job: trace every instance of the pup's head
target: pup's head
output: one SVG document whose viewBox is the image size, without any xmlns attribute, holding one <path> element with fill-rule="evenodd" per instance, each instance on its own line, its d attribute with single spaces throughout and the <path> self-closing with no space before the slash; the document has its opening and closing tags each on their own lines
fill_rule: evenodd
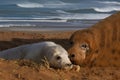
<svg viewBox="0 0 120 80">
<path fill-rule="evenodd" d="M 48 49 L 48 53 L 49 53 L 47 58 L 50 65 L 51 66 L 55 68 L 72 68 L 72 64 L 68 56 L 68 54 L 66 50 L 62 47 L 59 45 L 55 45 L 57 46 L 52 46 Z"/>
<path fill-rule="evenodd" d="M 72 63 L 75 64 L 80 65 L 84 64 L 84 63 L 87 58 L 88 55 L 89 57 L 91 50 L 95 48 L 95 44 L 93 38 L 94 40 L 92 33 L 89 32 L 89 30 L 80 30 L 82 31 L 77 31 L 74 33 L 73 34 L 70 39 L 70 43 L 71 45 L 70 49 L 68 49 L 69 56 Z"/>
</svg>

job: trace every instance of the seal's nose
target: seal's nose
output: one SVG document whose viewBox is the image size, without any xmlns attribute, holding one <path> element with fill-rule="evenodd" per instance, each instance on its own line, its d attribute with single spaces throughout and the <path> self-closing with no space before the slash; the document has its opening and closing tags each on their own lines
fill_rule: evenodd
<svg viewBox="0 0 120 80">
<path fill-rule="evenodd" d="M 71 55 L 68 57 L 73 58 L 75 57 L 75 54 L 69 54 Z"/>
<path fill-rule="evenodd" d="M 72 66 L 72 64 L 66 64 L 66 66 Z"/>
</svg>

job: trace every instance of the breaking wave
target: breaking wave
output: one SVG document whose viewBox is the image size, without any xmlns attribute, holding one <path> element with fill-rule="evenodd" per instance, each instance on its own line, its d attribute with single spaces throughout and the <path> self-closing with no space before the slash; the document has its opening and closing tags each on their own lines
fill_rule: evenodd
<svg viewBox="0 0 120 80">
<path fill-rule="evenodd" d="M 44 5 L 37 3 L 20 3 L 22 4 L 17 4 L 18 7 L 27 8 L 37 8 L 44 7 Z"/>
<path fill-rule="evenodd" d="M 26 8 L 42 8 L 40 7 L 44 8 L 42 7 L 47 8 L 45 7 L 50 8 L 55 8 L 64 6 L 68 3 L 61 2 L 63 1 L 56 0 L 48 1 L 50 0 L 46 1 L 33 1 L 35 2 L 31 1 L 26 1 L 21 3 L 17 3 L 15 4 L 19 7 Z"/>
<path fill-rule="evenodd" d="M 96 10 L 94 11 L 101 12 L 109 12 L 116 11 L 120 11 L 120 7 L 118 6 L 113 6 L 115 7 L 108 6 L 110 7 L 106 7 L 98 8 L 97 7 L 92 9 Z"/>
<path fill-rule="evenodd" d="M 120 5 L 120 2 L 114 1 L 96 1 L 99 3 L 108 4 L 119 5 Z"/>
<path fill-rule="evenodd" d="M 103 19 L 111 15 L 112 14 L 105 14 L 101 13 L 103 14 L 95 13 L 91 13 L 87 14 L 88 13 L 84 14 L 75 14 L 63 15 L 57 16 L 57 18 L 64 19 L 86 19 L 90 20 L 95 19 Z"/>
</svg>

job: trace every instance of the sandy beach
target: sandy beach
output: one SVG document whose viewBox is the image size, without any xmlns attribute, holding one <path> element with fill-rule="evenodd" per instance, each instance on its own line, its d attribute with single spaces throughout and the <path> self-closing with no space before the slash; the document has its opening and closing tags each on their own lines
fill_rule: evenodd
<svg viewBox="0 0 120 80">
<path fill-rule="evenodd" d="M 48 69 L 44 67 L 41 67 L 36 64 L 31 63 L 33 62 L 25 61 L 14 61 L 0 60 L 0 79 L 3 80 L 38 80 L 49 80 L 47 79 L 56 80 L 119 80 L 120 78 L 119 71 L 120 73 L 120 67 L 116 67 L 112 66 L 100 67 L 100 66 L 89 68 L 91 67 L 81 67 L 80 72 L 79 72 L 72 70 L 67 70 L 69 71 L 64 70 L 60 70 Z M 37 42 L 46 41 L 53 41 L 61 45 L 67 50 L 69 47 L 69 45 L 68 40 L 71 35 L 74 31 L 39 31 L 8 31 L 2 30 L 4 31 L 0 31 L 0 50 L 4 50 L 10 48 L 25 44 L 33 43 Z"/>
<path fill-rule="evenodd" d="M 46 68 L 45 66 L 41 66 L 33 62 L 24 60 L 13 60 L 7 61 L 9 60 L 0 59 L 0 80 L 38 80 L 49 80 L 47 79 L 54 80 L 119 80 L 120 78 L 120 61 L 119 56 L 120 58 L 120 51 L 118 46 L 118 52 L 113 53 L 115 54 L 113 57 L 110 49 L 105 49 L 102 51 L 100 52 L 105 53 L 110 53 L 110 55 L 107 55 L 107 54 L 97 59 L 97 60 L 95 63 L 97 64 L 91 67 L 85 66 L 86 67 L 81 67 L 80 71 L 72 70 L 58 70 L 50 68 Z M 54 31 L 41 31 L 37 30 L 33 31 L 28 30 L 28 31 L 16 29 L 0 28 L 0 49 L 1 51 L 7 49 L 21 45 L 27 44 L 44 41 L 53 41 L 63 46 L 67 51 L 70 46 L 69 41 L 69 39 L 73 32 L 77 31 L 75 30 L 68 30 L 60 31 L 62 30 Z M 107 64 L 107 60 L 111 62 L 111 64 Z M 108 24 L 106 24 L 106 26 L 111 26 Z M 119 47 L 119 43 L 118 41 L 118 45 Z M 103 25 L 102 23 L 101 26 Z M 117 60 L 116 58 L 117 56 Z M 113 19 L 114 21 L 114 18 Z"/>
</svg>

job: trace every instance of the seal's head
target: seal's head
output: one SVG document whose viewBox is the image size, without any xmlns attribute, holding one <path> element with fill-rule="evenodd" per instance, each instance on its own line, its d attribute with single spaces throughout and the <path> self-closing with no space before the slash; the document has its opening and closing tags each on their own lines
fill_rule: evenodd
<svg viewBox="0 0 120 80">
<path fill-rule="evenodd" d="M 68 56 L 68 54 L 66 50 L 61 46 L 59 45 L 55 45 L 57 46 L 52 46 L 48 49 L 48 53 L 46 54 L 48 54 L 47 58 L 50 65 L 51 66 L 55 68 L 72 68 L 72 64 Z"/>
<path fill-rule="evenodd" d="M 87 52 L 89 51 L 89 47 L 88 43 L 84 42 L 79 43 L 81 42 L 77 43 L 75 43 L 73 47 L 71 47 L 68 51 L 69 53 L 69 57 L 73 64 L 78 64 L 76 65 L 80 64 L 79 65 L 83 64 L 85 59 L 86 59 L 86 55 L 90 53 Z"/>
<path fill-rule="evenodd" d="M 73 34 L 70 39 L 70 42 L 71 46 L 68 50 L 69 55 L 70 59 L 73 64 L 81 65 L 84 64 L 84 63 L 87 58 L 87 57 L 92 50 L 93 48 L 94 50 L 95 45 L 92 34 L 90 34 L 88 30 L 80 30 L 82 31 L 77 31 L 74 33 Z"/>
</svg>

